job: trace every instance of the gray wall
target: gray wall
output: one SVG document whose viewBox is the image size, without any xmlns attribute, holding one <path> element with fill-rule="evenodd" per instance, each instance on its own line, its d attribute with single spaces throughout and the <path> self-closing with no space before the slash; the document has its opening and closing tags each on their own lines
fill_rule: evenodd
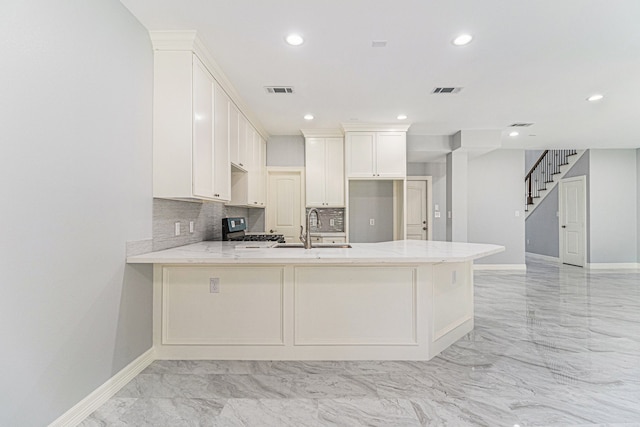
<svg viewBox="0 0 640 427">
<path fill-rule="evenodd" d="M 526 251 L 531 253 L 554 257 L 559 257 L 559 220 L 557 215 L 558 209 L 558 186 L 555 186 L 547 196 L 526 219 Z"/>
<path fill-rule="evenodd" d="M 349 185 L 349 241 L 356 243 L 380 242 L 393 240 L 393 181 L 368 181 L 350 180 Z M 375 225 L 371 226 L 369 220 L 375 219 Z"/>
<path fill-rule="evenodd" d="M 520 150 L 499 149 L 478 157 L 469 160 L 468 167 L 468 241 L 472 243 L 491 243 L 506 246 L 505 252 L 477 260 L 477 264 L 524 264 L 525 230 L 523 204 L 523 189 L 524 151 Z M 519 211 L 519 217 L 514 214 Z"/>
<path fill-rule="evenodd" d="M 267 166 L 292 167 L 305 167 L 305 141 L 302 135 L 295 136 L 272 136 L 268 139 L 267 146 Z"/>
<path fill-rule="evenodd" d="M 469 153 L 465 150 L 457 150 L 447 154 L 446 160 L 446 210 L 444 214 L 446 217 L 446 241 L 468 242 L 468 222 L 469 218 L 468 193 L 469 188 L 468 183 L 470 174 L 468 169 L 469 163 Z M 459 138 L 460 132 L 454 136 L 454 141 Z M 474 211 L 472 215 L 477 215 Z"/>
<path fill-rule="evenodd" d="M 0 355 L 0 426 L 41 426 L 49 424 L 151 347 L 152 267 L 126 265 L 126 241 L 150 240 L 152 233 L 152 102 L 153 58 L 148 33 L 118 0 L 36 0 L 3 2 L 0 14 L 0 50 L 3 56 L 0 71 L 0 113 L 1 120 L 0 173 L 3 232 L 0 259 L 2 278 L 0 301 L 2 348 Z"/>
<path fill-rule="evenodd" d="M 589 263 L 624 263 L 637 262 L 637 203 L 634 197 L 637 193 L 636 149 L 620 149 L 618 150 L 590 150 L 590 200 L 589 205 L 590 217 L 590 234 Z"/>
<path fill-rule="evenodd" d="M 526 175 L 530 170 L 545 150 L 525 150 L 525 159 L 524 174 Z"/>
<path fill-rule="evenodd" d="M 432 240 L 446 241 L 446 162 L 438 163 L 408 163 L 407 168 L 407 176 L 432 176 Z M 438 206 L 441 216 L 437 219 L 434 214 L 436 204 Z"/>
<path fill-rule="evenodd" d="M 636 159 L 637 177 L 636 181 L 637 189 L 636 195 L 637 199 L 636 200 L 637 202 L 636 207 L 638 216 L 637 217 L 637 230 L 640 230 L 640 149 L 636 149 Z M 637 238 L 637 261 L 640 262 L 640 233 L 638 233 Z"/>
</svg>

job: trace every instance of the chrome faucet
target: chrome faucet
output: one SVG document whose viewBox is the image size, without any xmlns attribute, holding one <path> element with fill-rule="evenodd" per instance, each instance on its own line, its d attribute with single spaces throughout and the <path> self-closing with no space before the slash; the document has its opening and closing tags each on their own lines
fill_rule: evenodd
<svg viewBox="0 0 640 427">
<path fill-rule="evenodd" d="M 311 208 L 307 214 L 306 219 L 306 233 L 305 235 L 304 228 L 301 224 L 300 229 L 301 229 L 300 234 L 300 240 L 303 244 L 305 249 L 311 249 L 312 247 L 310 227 L 310 220 L 311 214 L 315 212 L 316 216 L 316 221 L 319 222 L 319 214 L 317 208 Z"/>
</svg>

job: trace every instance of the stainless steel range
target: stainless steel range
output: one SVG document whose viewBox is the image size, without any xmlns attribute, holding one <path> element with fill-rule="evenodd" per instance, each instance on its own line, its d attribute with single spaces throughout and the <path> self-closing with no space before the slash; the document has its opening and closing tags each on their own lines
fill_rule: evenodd
<svg viewBox="0 0 640 427">
<path fill-rule="evenodd" d="M 247 234 L 246 231 L 247 226 L 246 219 L 242 217 L 236 217 L 232 218 L 222 218 L 222 240 L 227 241 L 273 241 L 281 243 L 285 243 L 284 235 L 278 234 L 255 233 Z"/>
</svg>

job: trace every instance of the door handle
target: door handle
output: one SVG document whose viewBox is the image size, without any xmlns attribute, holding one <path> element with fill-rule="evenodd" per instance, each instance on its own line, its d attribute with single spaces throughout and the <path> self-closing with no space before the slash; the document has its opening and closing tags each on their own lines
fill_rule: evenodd
<svg viewBox="0 0 640 427">
<path fill-rule="evenodd" d="M 565 228 L 566 228 L 566 225 L 563 225 L 560 227 Z"/>
<path fill-rule="evenodd" d="M 426 224 L 426 221 L 421 222 L 424 224 Z"/>
<path fill-rule="evenodd" d="M 274 231 L 273 229 L 272 229 L 270 229 L 270 233 L 272 233 L 273 235 Z"/>
<path fill-rule="evenodd" d="M 426 231 L 427 229 L 427 227 L 423 227 L 422 229 Z"/>
</svg>

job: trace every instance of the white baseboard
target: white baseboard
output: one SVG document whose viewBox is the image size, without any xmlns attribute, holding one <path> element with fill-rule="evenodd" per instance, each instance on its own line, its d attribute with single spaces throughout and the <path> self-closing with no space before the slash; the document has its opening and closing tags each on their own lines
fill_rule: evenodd
<svg viewBox="0 0 640 427">
<path fill-rule="evenodd" d="M 500 270 L 521 271 L 526 271 L 526 264 L 473 264 L 474 270 Z"/>
<path fill-rule="evenodd" d="M 640 268 L 640 263 L 587 263 L 585 267 L 590 270 L 611 269 L 636 269 Z"/>
<path fill-rule="evenodd" d="M 148 366 L 155 360 L 154 350 L 152 347 L 112 377 L 77 404 L 49 425 L 49 427 L 69 427 L 76 426 L 84 420 L 88 416 L 112 397 L 131 380 Z"/>
<path fill-rule="evenodd" d="M 559 257 L 556 257 L 539 254 L 528 252 L 526 252 L 525 255 L 530 258 L 535 259 L 551 262 L 557 263 L 561 263 Z"/>
</svg>

